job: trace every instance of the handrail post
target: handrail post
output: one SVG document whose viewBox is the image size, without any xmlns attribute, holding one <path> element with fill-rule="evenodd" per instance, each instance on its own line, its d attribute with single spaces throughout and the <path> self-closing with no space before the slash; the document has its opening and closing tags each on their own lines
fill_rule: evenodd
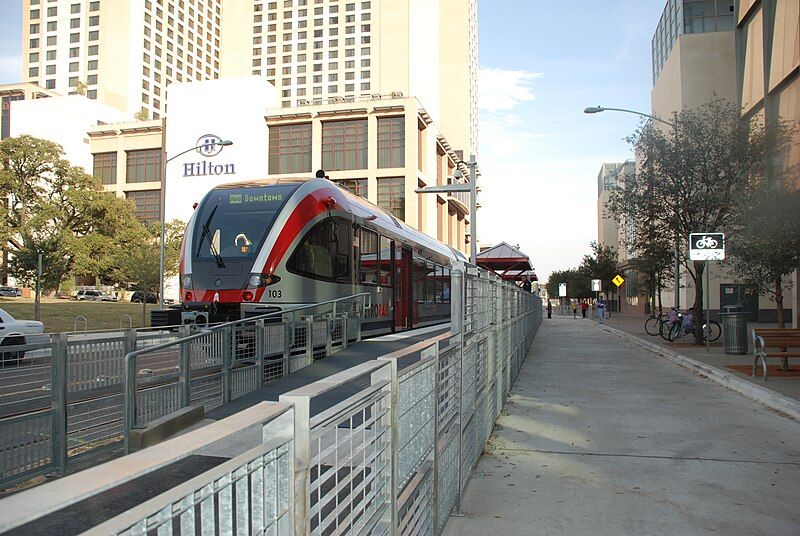
<svg viewBox="0 0 800 536">
<path fill-rule="evenodd" d="M 287 316 L 285 320 L 282 322 L 284 330 L 283 368 L 283 376 L 287 376 L 291 371 L 291 350 L 293 343 L 293 324 L 290 318 Z"/>
<path fill-rule="evenodd" d="M 348 313 L 344 312 L 342 318 L 342 331 L 343 337 L 342 335 L 341 350 L 346 349 L 348 345 L 349 334 L 348 327 Z"/>
<path fill-rule="evenodd" d="M 438 341 L 432 349 L 434 360 L 435 379 L 434 382 L 434 433 L 433 456 L 433 534 L 438 536 L 440 494 L 439 483 L 439 461 L 438 444 L 440 436 L 439 413 L 440 382 L 439 381 L 440 367 L 439 346 Z"/>
<path fill-rule="evenodd" d="M 400 445 L 398 443 L 398 434 L 399 426 L 396 409 L 398 404 L 399 392 L 399 375 L 397 359 L 393 358 L 378 357 L 377 360 L 382 361 L 388 364 L 389 368 L 391 391 L 391 403 L 390 410 L 391 434 L 390 449 L 391 453 L 390 496 L 391 500 L 390 511 L 391 516 L 390 531 L 390 535 L 396 535 L 399 523 L 397 499 L 399 494 L 398 470 Z M 421 358 L 424 359 L 424 349 Z"/>
<path fill-rule="evenodd" d="M 188 407 L 190 403 L 190 391 L 191 381 L 190 358 L 191 353 L 190 348 L 191 342 L 179 342 L 179 354 L 180 358 L 179 369 L 179 379 L 181 387 L 181 403 L 182 407 Z M 189 336 L 189 325 L 182 325 L 179 329 L 179 337 L 182 339 Z"/>
<path fill-rule="evenodd" d="M 304 320 L 306 323 L 306 357 L 307 361 L 306 366 L 313 363 L 314 339 L 314 319 L 313 315 L 308 315 Z"/>
<path fill-rule="evenodd" d="M 308 506 L 308 484 L 311 452 L 310 443 L 311 422 L 310 405 L 310 397 L 306 395 L 296 395 L 280 394 L 279 401 L 283 403 L 292 404 L 294 408 L 294 447 L 293 492 L 294 508 L 290 513 L 294 515 L 294 532 L 296 536 L 306 536 L 308 526 L 307 518 Z"/>
<path fill-rule="evenodd" d="M 67 399 L 68 369 L 67 365 L 68 357 L 68 334 L 62 332 L 51 336 L 52 347 L 51 352 L 52 419 L 52 457 L 53 463 L 63 475 L 66 470 L 68 458 L 67 453 L 67 422 L 68 416 Z"/>
<path fill-rule="evenodd" d="M 231 368 L 233 364 L 233 349 L 236 337 L 234 331 L 236 326 L 227 326 L 223 332 L 223 337 L 222 376 L 222 403 L 225 404 L 231 400 Z"/>
<path fill-rule="evenodd" d="M 259 378 L 258 385 L 264 385 L 264 376 L 266 353 L 266 346 L 265 321 L 263 319 L 257 321 L 256 328 L 256 341 L 255 348 Z"/>
<path fill-rule="evenodd" d="M 335 317 L 331 317 L 326 319 L 326 330 L 325 353 L 326 357 L 332 355 L 332 347 L 333 343 L 332 339 L 334 326 L 336 321 Z"/>
<path fill-rule="evenodd" d="M 130 438 L 131 432 L 136 423 L 136 357 L 131 352 L 124 357 L 125 364 L 124 383 L 124 408 L 125 412 L 124 433 L 124 453 L 128 455 L 131 451 Z"/>
</svg>

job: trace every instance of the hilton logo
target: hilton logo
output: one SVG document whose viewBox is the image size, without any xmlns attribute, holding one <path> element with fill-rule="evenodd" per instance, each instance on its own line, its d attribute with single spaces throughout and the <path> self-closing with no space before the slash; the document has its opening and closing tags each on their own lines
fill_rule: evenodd
<svg viewBox="0 0 800 536">
<path fill-rule="evenodd" d="M 223 175 L 231 175 L 236 173 L 235 167 L 235 163 L 215 164 L 204 160 L 199 162 L 184 163 L 184 168 L 183 177 L 189 177 Z M 219 143 L 223 140 L 218 136 L 213 134 L 206 134 L 197 139 L 196 150 L 203 157 L 210 158 L 214 157 L 220 153 L 224 147 Z"/>
<path fill-rule="evenodd" d="M 198 139 L 196 144 L 198 153 L 205 157 L 214 157 L 222 151 L 223 147 L 220 143 L 223 140 L 218 136 L 211 134 L 207 134 L 202 136 Z"/>
</svg>

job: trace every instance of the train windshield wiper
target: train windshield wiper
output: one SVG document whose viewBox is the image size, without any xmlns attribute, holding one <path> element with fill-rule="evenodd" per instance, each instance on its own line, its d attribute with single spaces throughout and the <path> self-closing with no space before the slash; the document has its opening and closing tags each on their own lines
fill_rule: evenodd
<svg viewBox="0 0 800 536">
<path fill-rule="evenodd" d="M 208 238 L 211 253 L 215 260 L 218 267 L 223 269 L 225 265 L 219 252 L 217 251 L 213 241 L 213 237 L 209 227 L 212 220 L 219 206 L 216 205 L 205 222 L 201 226 L 202 233 L 195 256 L 199 257 L 203 247 L 205 239 Z"/>
</svg>

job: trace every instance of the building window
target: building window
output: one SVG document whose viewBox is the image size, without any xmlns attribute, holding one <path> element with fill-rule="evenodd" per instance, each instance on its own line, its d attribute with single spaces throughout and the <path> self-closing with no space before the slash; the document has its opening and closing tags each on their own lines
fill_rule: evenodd
<svg viewBox="0 0 800 536">
<path fill-rule="evenodd" d="M 127 151 L 126 156 L 126 183 L 153 182 L 161 182 L 161 149 L 146 149 L 144 150 Z"/>
<path fill-rule="evenodd" d="M 391 168 L 404 167 L 405 163 L 405 118 L 401 115 L 400 117 L 378 118 L 378 168 Z"/>
<path fill-rule="evenodd" d="M 146 190 L 142 191 L 132 191 L 126 193 L 126 198 L 134 203 L 135 207 L 135 214 L 136 218 L 148 225 L 150 225 L 160 221 L 160 208 L 161 203 L 160 190 Z"/>
<path fill-rule="evenodd" d="M 269 126 L 269 174 L 275 174 L 311 172 L 311 157 L 312 151 L 311 139 L 312 128 L 311 123 L 275 126 Z"/>
<path fill-rule="evenodd" d="M 323 167 L 327 170 L 367 169 L 367 119 L 362 120 L 336 121 L 323 123 L 322 143 L 323 147 Z"/>
<path fill-rule="evenodd" d="M 401 220 L 405 220 L 405 198 L 404 185 L 405 181 L 404 177 L 395 177 L 391 178 L 377 178 L 377 204 L 396 218 Z"/>
<path fill-rule="evenodd" d="M 367 179 L 339 179 L 334 182 L 339 186 L 349 190 L 353 193 L 363 198 L 367 199 Z"/>
<path fill-rule="evenodd" d="M 109 152 L 107 153 L 98 153 L 93 155 L 94 160 L 93 167 L 93 175 L 97 178 L 104 184 L 116 184 L 117 180 L 117 152 Z"/>
</svg>

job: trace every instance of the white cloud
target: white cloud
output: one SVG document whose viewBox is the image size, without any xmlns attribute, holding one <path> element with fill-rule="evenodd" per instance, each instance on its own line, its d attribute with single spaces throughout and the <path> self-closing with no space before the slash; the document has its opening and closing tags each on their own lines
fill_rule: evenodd
<svg viewBox="0 0 800 536">
<path fill-rule="evenodd" d="M 532 101 L 536 98 L 532 88 L 533 81 L 540 77 L 542 73 L 520 70 L 509 70 L 493 68 L 481 68 L 479 74 L 479 104 L 481 109 L 491 112 L 495 112 L 503 110 L 510 110 L 521 103 Z"/>
<path fill-rule="evenodd" d="M 0 58 L 0 83 L 10 83 L 19 82 L 21 79 L 21 74 L 22 64 L 20 56 L 5 56 Z"/>
</svg>

